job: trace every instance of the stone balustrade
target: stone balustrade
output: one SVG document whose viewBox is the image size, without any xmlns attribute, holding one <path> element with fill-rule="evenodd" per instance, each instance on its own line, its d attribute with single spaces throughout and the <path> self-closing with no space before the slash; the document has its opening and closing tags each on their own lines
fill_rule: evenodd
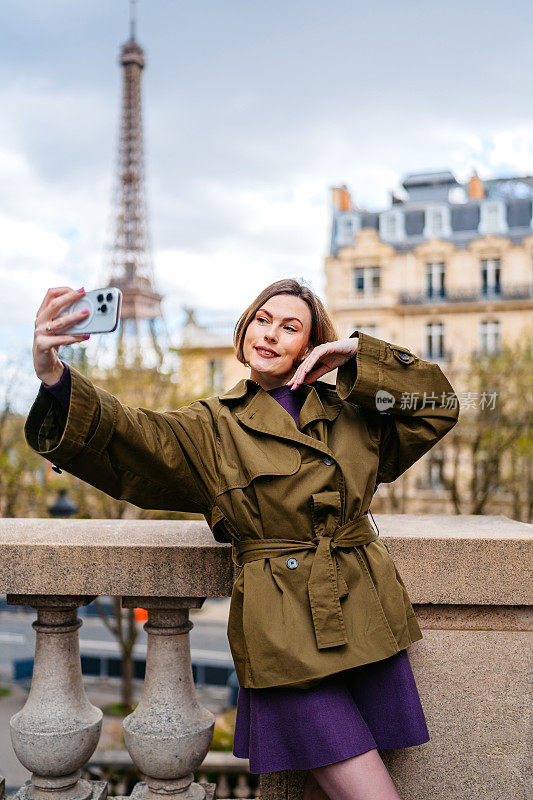
<svg viewBox="0 0 533 800">
<path fill-rule="evenodd" d="M 103 712 L 91 705 L 84 692 L 79 655 L 77 609 L 99 595 L 121 596 L 123 606 L 148 608 L 147 665 L 142 697 L 135 711 L 124 719 L 124 736 L 129 755 L 143 777 L 130 794 L 138 800 L 213 800 L 215 784 L 195 783 L 194 776 L 209 752 L 215 721 L 214 715 L 198 703 L 191 672 L 189 608 L 200 608 L 207 597 L 229 597 L 235 576 L 230 546 L 217 543 L 204 522 L 0 519 L 0 593 L 6 593 L 9 604 L 31 605 L 36 611 L 36 651 L 31 689 L 25 706 L 11 719 L 11 737 L 17 758 L 33 774 L 15 795 L 16 800 L 104 800 L 108 793 L 105 781 L 83 779 L 80 772 L 97 747 Z M 381 753 L 404 800 L 479 800 L 521 800 L 526 797 L 526 766 L 530 760 L 527 708 L 531 619 L 531 526 L 499 516 L 376 515 L 377 524 L 409 592 L 425 637 L 408 649 L 432 740 L 417 747 Z M 262 775 L 262 800 L 301 800 L 305 770 Z"/>
<path fill-rule="evenodd" d="M 259 794 L 259 776 L 249 772 L 249 764 L 248 759 L 235 757 L 231 752 L 210 750 L 204 760 L 198 773 L 198 783 L 209 783 L 208 774 L 216 775 L 216 790 L 215 797 L 219 800 L 224 800 L 228 798 L 256 798 Z M 125 794 L 128 781 L 128 774 L 131 768 L 131 760 L 126 750 L 96 750 L 96 752 L 82 770 L 83 775 L 102 780 L 108 774 L 122 773 L 124 777 L 122 781 L 115 790 L 117 794 Z"/>
</svg>

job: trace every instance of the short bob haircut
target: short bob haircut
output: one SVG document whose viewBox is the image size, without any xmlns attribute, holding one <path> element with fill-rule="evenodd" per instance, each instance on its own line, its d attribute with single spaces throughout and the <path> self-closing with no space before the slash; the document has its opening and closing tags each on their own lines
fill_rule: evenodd
<svg viewBox="0 0 533 800">
<path fill-rule="evenodd" d="M 271 297 L 281 294 L 290 294 L 301 298 L 309 307 L 311 315 L 311 328 L 309 338 L 309 344 L 313 347 L 330 341 L 334 341 L 338 338 L 333 324 L 323 304 L 312 290 L 295 279 L 289 278 L 279 280 L 266 287 L 244 311 L 237 322 L 234 330 L 233 339 L 236 357 L 241 363 L 246 364 L 243 352 L 243 346 L 247 328 L 257 312 Z"/>
</svg>

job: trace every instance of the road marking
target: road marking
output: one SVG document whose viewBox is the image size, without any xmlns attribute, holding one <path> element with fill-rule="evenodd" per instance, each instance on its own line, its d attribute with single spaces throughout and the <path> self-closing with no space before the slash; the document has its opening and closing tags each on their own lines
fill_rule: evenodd
<svg viewBox="0 0 533 800">
<path fill-rule="evenodd" d="M 98 650 L 116 655 L 119 655 L 119 649 L 118 644 L 112 641 L 105 641 L 86 639 L 81 638 L 80 641 L 80 648 L 83 655 L 88 655 L 95 651 L 99 654 Z M 216 651 L 201 649 L 191 649 L 191 660 L 219 661 L 222 662 L 233 663 L 231 654 L 223 651 Z M 146 657 L 146 645 L 135 645 L 132 653 L 136 656 Z"/>
<path fill-rule="evenodd" d="M 26 638 L 24 634 L 20 634 L 5 632 L 0 632 L 0 642 L 9 643 L 26 643 Z"/>
</svg>

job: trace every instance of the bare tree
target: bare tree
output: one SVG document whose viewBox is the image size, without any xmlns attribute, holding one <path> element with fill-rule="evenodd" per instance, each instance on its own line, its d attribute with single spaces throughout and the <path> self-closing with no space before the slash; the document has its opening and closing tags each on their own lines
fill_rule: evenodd
<svg viewBox="0 0 533 800">
<path fill-rule="evenodd" d="M 507 510 L 517 519 L 530 522 L 532 518 L 533 472 L 532 467 L 533 445 L 532 427 L 533 413 L 533 357 L 530 337 L 511 346 L 504 346 L 499 352 L 492 354 L 475 354 L 471 359 L 467 376 L 467 385 L 475 398 L 471 406 L 467 395 L 463 400 L 459 422 L 449 436 L 452 465 L 451 474 L 446 483 L 456 512 L 473 514 L 496 513 Z"/>
</svg>

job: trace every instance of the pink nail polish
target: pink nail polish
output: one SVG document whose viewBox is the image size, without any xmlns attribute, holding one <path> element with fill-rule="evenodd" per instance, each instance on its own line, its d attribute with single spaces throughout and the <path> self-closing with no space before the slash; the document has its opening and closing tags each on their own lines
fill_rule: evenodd
<svg viewBox="0 0 533 800">
<path fill-rule="evenodd" d="M 83 293 L 84 291 L 84 287 L 79 288 L 77 291 L 79 293 Z"/>
<path fill-rule="evenodd" d="M 89 313 L 89 309 L 84 309 L 80 312 L 84 315 L 88 315 Z"/>
</svg>

